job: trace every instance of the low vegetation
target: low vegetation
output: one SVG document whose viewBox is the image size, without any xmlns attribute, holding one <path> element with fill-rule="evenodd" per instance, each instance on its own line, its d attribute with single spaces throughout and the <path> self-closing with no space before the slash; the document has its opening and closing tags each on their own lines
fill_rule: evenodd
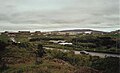
<svg viewBox="0 0 120 73">
<path fill-rule="evenodd" d="M 19 36 L 13 38 L 17 39 L 17 42 L 21 41 L 18 43 L 11 41 L 9 36 L 5 35 L 0 35 L 0 73 L 119 73 L 119 58 L 117 57 L 109 57 L 101 58 L 97 56 L 83 55 L 76 55 L 72 50 L 80 50 L 97 51 L 101 51 L 114 53 L 118 53 L 120 48 L 119 44 L 119 40 L 120 41 L 118 37 L 109 35 L 90 35 L 88 36 L 86 35 L 68 36 L 67 38 L 63 36 L 58 36 L 54 37 L 50 36 L 52 38 L 47 37 L 46 39 L 44 36 L 37 37 L 31 36 L 23 36 L 25 37 Z M 61 45 L 53 43 L 50 43 L 49 40 L 66 40 L 67 42 L 71 42 L 74 44 L 72 45 Z M 57 50 L 57 47 L 59 49 L 67 49 L 72 51 L 66 52 L 64 52 Z M 52 47 L 56 48 L 56 49 L 52 50 L 48 50 L 43 48 L 46 46 L 48 47 Z M 31 37 L 31 39 L 29 39 L 27 38 Z M 39 37 L 39 41 L 38 39 Z M 116 43 L 117 41 L 117 45 Z"/>
</svg>

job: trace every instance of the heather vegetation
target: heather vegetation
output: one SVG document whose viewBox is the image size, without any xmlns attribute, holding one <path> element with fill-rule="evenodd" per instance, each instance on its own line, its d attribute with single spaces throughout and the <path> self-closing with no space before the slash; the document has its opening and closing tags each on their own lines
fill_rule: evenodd
<svg viewBox="0 0 120 73">
<path fill-rule="evenodd" d="M 119 40 L 118 35 L 111 35 L 106 34 L 108 35 L 85 35 L 67 36 L 57 36 L 51 35 L 47 36 L 43 35 L 39 36 L 28 36 L 26 35 L 22 36 L 16 35 L 18 36 L 14 37 L 19 43 L 18 43 L 11 41 L 9 36 L 5 35 L 0 35 L 0 73 L 119 73 L 119 58 L 117 57 L 108 57 L 102 58 L 97 56 L 93 56 L 84 54 L 76 54 L 72 51 L 75 50 L 80 50 L 95 51 L 100 52 L 115 53 L 119 53 L 120 49 L 119 42 L 120 44 L 120 38 Z M 74 44 L 72 45 L 61 45 L 54 43 L 48 42 L 51 40 L 64 40 L 67 42 L 71 42 Z M 63 52 L 59 50 L 56 49 L 64 49 L 71 50 L 68 52 Z M 43 47 L 51 47 L 55 48 L 54 50 L 46 49 Z"/>
</svg>

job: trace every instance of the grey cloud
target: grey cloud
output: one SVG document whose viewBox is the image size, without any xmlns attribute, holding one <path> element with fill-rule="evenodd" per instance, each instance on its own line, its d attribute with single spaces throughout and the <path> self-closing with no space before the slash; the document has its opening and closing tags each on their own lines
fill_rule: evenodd
<svg viewBox="0 0 120 73">
<path fill-rule="evenodd" d="M 31 0 L 32 1 L 25 0 L 29 2 L 25 5 L 23 0 L 20 1 L 16 0 L 0 0 L 0 5 L 1 3 L 0 10 L 0 24 L 2 28 L 7 29 L 13 29 L 17 30 L 17 28 L 22 29 L 42 29 L 40 28 L 48 29 L 48 28 L 52 30 L 53 28 L 55 31 L 55 27 L 56 29 L 71 28 L 105 28 L 118 28 L 119 26 L 119 8 L 119 0 L 114 0 L 116 1 L 110 0 L 74 0 L 68 1 L 70 0 L 65 1 L 61 0 L 57 1 L 59 2 L 58 6 L 56 3 L 58 2 L 54 0 L 52 0 L 51 4 L 54 4 L 55 2 L 55 7 L 50 7 L 50 9 L 43 9 L 42 11 L 39 5 L 39 4 L 35 2 L 42 2 L 42 0 L 38 1 L 39 0 L 35 1 Z M 44 2 L 42 5 L 41 7 L 45 6 L 43 4 L 49 4 Z M 39 6 L 37 9 L 37 11 L 35 7 L 36 6 Z M 48 0 L 44 0 L 47 2 L 48 2 Z M 29 9 L 30 7 L 31 5 L 31 10 Z M 6 24 L 6 26 L 4 25 L 2 24 Z M 33 4 L 31 3 L 34 2 Z M 35 4 L 36 4 L 38 5 L 34 5 Z M 14 28 L 17 27 L 16 29 Z M 62 3 L 63 1 L 63 5 Z M 52 8 L 54 9 L 51 9 Z"/>
</svg>

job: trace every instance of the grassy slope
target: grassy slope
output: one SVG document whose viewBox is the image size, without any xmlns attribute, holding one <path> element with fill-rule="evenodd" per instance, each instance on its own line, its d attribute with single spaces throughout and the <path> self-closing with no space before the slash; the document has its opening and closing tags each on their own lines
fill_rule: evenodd
<svg viewBox="0 0 120 73">
<path fill-rule="evenodd" d="M 33 64 L 35 63 L 27 64 L 23 64 L 19 65 L 21 64 L 17 65 L 18 64 L 14 65 L 13 65 L 5 71 L 3 72 L 6 73 L 73 73 L 75 69 L 75 68 L 66 62 L 60 60 L 58 60 L 62 62 L 61 63 L 57 62 L 57 59 L 50 60 L 48 59 L 43 59 L 43 63 L 38 65 Z"/>
</svg>

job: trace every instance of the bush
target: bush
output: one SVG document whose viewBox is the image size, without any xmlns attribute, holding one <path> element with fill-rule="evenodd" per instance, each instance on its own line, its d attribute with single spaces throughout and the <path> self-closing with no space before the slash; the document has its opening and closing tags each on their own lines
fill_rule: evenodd
<svg viewBox="0 0 120 73">
<path fill-rule="evenodd" d="M 91 67 L 95 68 L 95 69 L 103 71 L 105 73 L 119 73 L 119 58 L 115 57 L 106 57 L 108 58 L 98 59 L 94 60 L 92 63 Z"/>
</svg>

